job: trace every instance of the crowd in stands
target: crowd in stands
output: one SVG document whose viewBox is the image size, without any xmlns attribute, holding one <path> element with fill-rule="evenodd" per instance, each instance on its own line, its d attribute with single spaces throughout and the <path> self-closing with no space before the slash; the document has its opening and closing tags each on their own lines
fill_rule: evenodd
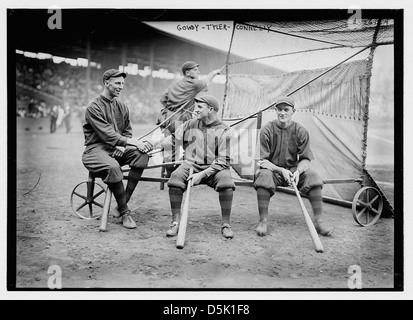
<svg viewBox="0 0 413 320">
<path fill-rule="evenodd" d="M 103 89 L 102 78 L 102 71 L 95 68 L 91 68 L 91 81 L 89 91 L 87 93 L 86 74 L 86 68 L 78 66 L 73 66 L 64 62 L 57 64 L 50 59 L 45 59 L 41 60 L 33 58 L 26 57 L 20 54 L 16 54 L 16 81 L 20 83 L 35 89 L 34 92 L 50 94 L 58 98 L 62 99 L 62 104 L 69 104 L 73 114 L 77 113 L 81 118 L 84 113 L 84 109 L 90 99 L 101 93 Z M 155 123 L 160 114 L 161 106 L 159 101 L 164 90 L 168 87 L 172 80 L 167 80 L 136 75 L 128 75 L 125 84 L 121 97 L 129 106 L 131 119 L 133 123 Z M 49 116 L 55 103 L 48 102 L 47 99 L 42 98 L 41 94 L 32 94 L 22 93 L 17 90 L 16 95 L 16 106 L 17 116 L 42 117 Z"/>
</svg>

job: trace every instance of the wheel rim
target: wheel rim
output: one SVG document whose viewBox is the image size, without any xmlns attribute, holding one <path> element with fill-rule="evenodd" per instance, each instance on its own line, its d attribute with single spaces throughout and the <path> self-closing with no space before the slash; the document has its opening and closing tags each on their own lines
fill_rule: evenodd
<svg viewBox="0 0 413 320">
<path fill-rule="evenodd" d="M 360 225 L 365 227 L 370 226 L 376 223 L 380 217 L 383 207 L 383 203 L 382 196 L 376 188 L 370 187 L 363 187 L 358 191 L 354 197 L 352 207 L 352 212 L 354 220 Z"/>
<path fill-rule="evenodd" d="M 92 198 L 88 200 L 87 197 L 87 181 L 83 181 L 76 186 L 73 190 L 71 194 L 71 206 L 74 213 L 78 216 L 83 219 L 90 220 L 98 219 L 102 215 L 103 211 L 103 207 L 106 191 L 104 187 L 98 183 L 94 182 L 94 190 Z"/>
</svg>

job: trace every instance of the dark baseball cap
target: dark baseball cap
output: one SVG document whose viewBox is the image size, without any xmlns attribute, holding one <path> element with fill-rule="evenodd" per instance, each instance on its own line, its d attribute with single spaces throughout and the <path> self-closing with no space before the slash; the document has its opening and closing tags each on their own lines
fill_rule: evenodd
<svg viewBox="0 0 413 320">
<path fill-rule="evenodd" d="M 288 105 L 292 107 L 293 108 L 295 108 L 295 104 L 293 99 L 287 96 L 283 96 L 285 97 L 282 97 L 278 99 L 277 100 L 274 106 L 276 107 L 281 104 L 283 104 L 283 103 Z"/>
<path fill-rule="evenodd" d="M 110 79 L 108 78 L 123 76 L 121 77 L 126 78 L 126 73 L 119 71 L 121 70 L 115 69 L 109 69 L 103 73 L 103 83 L 106 80 Z"/>
<path fill-rule="evenodd" d="M 192 61 L 186 61 L 182 66 L 182 74 L 183 72 L 184 76 L 186 71 L 199 66 L 200 65 Z"/>
<path fill-rule="evenodd" d="M 203 102 L 214 108 L 215 111 L 218 111 L 220 107 L 219 108 L 219 103 L 217 99 L 213 96 L 209 95 L 203 95 L 205 96 L 195 98 L 195 101 L 198 102 Z"/>
</svg>

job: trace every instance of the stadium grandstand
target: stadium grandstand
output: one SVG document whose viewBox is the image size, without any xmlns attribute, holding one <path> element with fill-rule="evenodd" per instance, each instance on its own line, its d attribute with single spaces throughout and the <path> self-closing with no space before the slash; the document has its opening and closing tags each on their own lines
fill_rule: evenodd
<svg viewBox="0 0 413 320">
<path fill-rule="evenodd" d="M 13 10 L 14 21 L 26 21 L 24 26 L 17 23 L 13 28 L 12 46 L 15 50 L 16 78 L 16 111 L 19 116 L 46 116 L 54 104 L 69 104 L 74 111 L 81 111 L 91 98 L 102 91 L 101 75 L 105 69 L 118 68 L 129 74 L 122 97 L 130 108 L 132 121 L 136 123 L 155 123 L 161 109 L 159 101 L 162 93 L 174 79 L 181 77 L 181 64 L 188 59 L 199 62 L 202 76 L 226 63 L 228 52 L 176 37 L 158 30 L 145 24 L 141 20 L 159 13 L 150 11 L 138 12 L 134 11 L 134 16 L 124 10 L 85 10 L 63 9 L 61 30 L 48 28 L 47 20 L 50 16 L 45 9 Z M 215 78 L 209 89 L 210 93 L 222 98 L 224 93 L 225 76 L 220 76 Z M 269 67 L 257 62 L 243 71 L 244 74 L 253 73 L 257 74 L 263 69 Z M 35 112 L 29 112 L 30 103 L 35 103 Z M 272 67 L 272 73 L 277 74 L 281 71 Z M 32 26 L 28 31 L 27 24 Z"/>
</svg>

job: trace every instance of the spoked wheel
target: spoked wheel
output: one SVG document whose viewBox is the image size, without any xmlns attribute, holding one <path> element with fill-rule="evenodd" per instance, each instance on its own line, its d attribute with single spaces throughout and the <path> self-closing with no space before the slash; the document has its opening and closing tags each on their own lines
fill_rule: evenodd
<svg viewBox="0 0 413 320">
<path fill-rule="evenodd" d="M 352 205 L 352 212 L 354 220 L 360 225 L 365 227 L 370 226 L 376 223 L 380 217 L 383 207 L 383 200 L 381 195 L 376 188 L 366 186 L 362 188 L 358 191 L 354 197 Z"/>
<path fill-rule="evenodd" d="M 73 190 L 71 194 L 71 205 L 72 209 L 80 218 L 90 220 L 97 219 L 102 216 L 103 210 L 104 202 L 106 194 L 105 188 L 99 184 L 93 181 L 83 181 L 76 186 Z"/>
</svg>

